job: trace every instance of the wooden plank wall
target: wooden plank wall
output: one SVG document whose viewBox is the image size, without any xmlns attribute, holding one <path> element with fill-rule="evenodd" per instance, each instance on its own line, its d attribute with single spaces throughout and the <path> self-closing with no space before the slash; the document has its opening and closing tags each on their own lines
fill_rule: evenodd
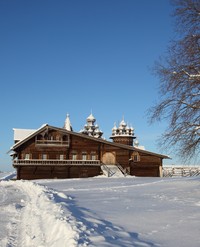
<svg viewBox="0 0 200 247">
<path fill-rule="evenodd" d="M 17 168 L 17 172 L 18 176 L 17 179 L 28 179 L 26 180 L 34 179 L 51 179 L 56 178 L 60 179 L 69 178 L 81 178 L 92 177 L 97 176 L 101 174 L 101 168 L 98 166 L 83 166 L 85 167 L 77 166 L 21 166 Z"/>
<path fill-rule="evenodd" d="M 132 163 L 130 170 L 130 174 L 134 176 L 152 177 L 159 177 L 161 176 L 160 171 L 160 166 L 162 165 L 162 161 L 161 158 L 150 155 L 141 155 L 140 157 L 140 161 L 138 162 Z"/>
</svg>

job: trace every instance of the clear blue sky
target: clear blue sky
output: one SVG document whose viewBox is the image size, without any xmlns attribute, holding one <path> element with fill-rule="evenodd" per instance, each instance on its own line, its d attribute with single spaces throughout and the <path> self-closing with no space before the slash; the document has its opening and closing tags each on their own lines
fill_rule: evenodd
<svg viewBox="0 0 200 247">
<path fill-rule="evenodd" d="M 13 144 L 13 128 L 25 128 L 36 129 L 45 123 L 58 127 L 62 127 L 67 113 L 69 113 L 74 131 L 78 131 L 82 128 L 91 109 L 101 129 L 104 133 L 104 137 L 109 138 L 114 122 L 119 122 L 124 117 L 135 129 L 135 133 L 141 145 L 150 151 L 163 153 L 156 144 L 157 139 L 164 129 L 167 123 L 148 125 L 146 111 L 159 98 L 158 91 L 158 79 L 152 75 L 151 68 L 154 62 L 159 56 L 164 54 L 168 44 L 173 35 L 172 16 L 171 18 L 172 7 L 169 0 L 76 0 L 72 1 L 66 0 L 36 0 L 32 1 L 0 0 L 0 86 L 1 90 L 0 103 L 0 170 L 12 170 L 10 155 L 5 154 Z"/>
</svg>

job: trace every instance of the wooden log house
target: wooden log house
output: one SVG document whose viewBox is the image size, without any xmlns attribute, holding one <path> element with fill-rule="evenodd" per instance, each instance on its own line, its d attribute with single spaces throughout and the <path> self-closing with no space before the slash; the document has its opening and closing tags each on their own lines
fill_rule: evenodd
<svg viewBox="0 0 200 247">
<path fill-rule="evenodd" d="M 113 141 L 108 141 L 102 138 L 103 133 L 95 123 L 96 120 L 92 114 L 87 119 L 87 123 L 79 133 L 73 131 L 68 114 L 63 128 L 54 127 L 47 124 L 43 125 L 37 130 L 26 130 L 14 129 L 14 133 L 15 145 L 11 148 L 13 157 L 13 165 L 17 172 L 17 179 L 33 179 L 56 178 L 76 178 L 91 177 L 101 175 L 106 168 L 113 166 L 117 166 L 124 175 L 157 177 L 162 176 L 162 160 L 169 157 L 167 156 L 150 152 L 133 146 L 134 135 L 133 128 L 129 128 L 123 119 L 118 128 L 114 125 L 111 138 Z"/>
</svg>

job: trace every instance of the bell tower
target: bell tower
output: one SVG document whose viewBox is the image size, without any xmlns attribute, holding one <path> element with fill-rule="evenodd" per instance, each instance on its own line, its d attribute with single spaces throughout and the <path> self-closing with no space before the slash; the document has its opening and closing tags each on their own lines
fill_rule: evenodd
<svg viewBox="0 0 200 247">
<path fill-rule="evenodd" d="M 112 136 L 109 138 L 113 140 L 113 142 L 128 145 L 133 146 L 133 139 L 137 138 L 134 135 L 134 129 L 133 127 L 129 127 L 124 120 L 124 117 L 117 128 L 116 123 L 115 123 L 113 128 L 112 129 Z"/>
</svg>

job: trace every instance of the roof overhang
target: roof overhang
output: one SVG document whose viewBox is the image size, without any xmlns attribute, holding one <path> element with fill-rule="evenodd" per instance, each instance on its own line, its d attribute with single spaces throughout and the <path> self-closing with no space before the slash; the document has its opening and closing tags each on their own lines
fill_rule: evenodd
<svg viewBox="0 0 200 247">
<path fill-rule="evenodd" d="M 169 156 L 156 153 L 141 149 L 131 146 L 123 144 L 111 142 L 103 139 L 90 136 L 84 134 L 71 131 L 65 129 L 52 126 L 48 125 L 49 124 L 44 124 L 38 129 L 32 133 L 22 140 L 18 142 L 11 147 L 10 151 L 14 151 L 23 144 L 40 133 L 47 129 L 53 129 L 67 134 L 76 136 L 82 138 L 90 140 L 104 144 L 112 146 L 117 148 L 121 148 L 126 150 L 135 151 L 139 152 L 141 154 L 155 156 L 159 157 L 163 159 L 170 159 L 170 157 Z"/>
</svg>

